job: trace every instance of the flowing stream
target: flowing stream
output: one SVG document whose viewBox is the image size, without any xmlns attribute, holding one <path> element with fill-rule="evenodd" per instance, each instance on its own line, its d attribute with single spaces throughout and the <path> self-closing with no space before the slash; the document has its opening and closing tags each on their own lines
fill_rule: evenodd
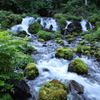
<svg viewBox="0 0 100 100">
<path fill-rule="evenodd" d="M 79 97 L 75 99 L 76 98 L 72 95 L 68 94 L 68 100 L 100 100 L 100 80 L 99 82 L 100 76 L 100 67 L 99 62 L 98 62 L 92 57 L 93 56 L 89 57 L 83 55 L 79 56 L 75 54 L 74 53 L 74 57 L 71 61 L 60 58 L 56 58 L 55 55 L 57 47 L 58 48 L 62 46 L 55 41 L 57 40 L 51 40 L 43 42 L 39 42 L 36 35 L 32 35 L 31 38 L 32 38 L 31 45 L 38 51 L 34 51 L 31 56 L 34 58 L 36 64 L 40 74 L 39 75 L 36 79 L 32 80 L 27 80 L 27 83 L 30 87 L 31 94 L 36 98 L 38 95 L 38 91 L 41 86 L 47 81 L 51 81 L 53 79 L 57 79 L 62 82 L 66 84 L 71 80 L 74 80 L 84 86 L 84 92 L 83 97 L 80 95 L 78 95 Z M 78 75 L 74 73 L 70 72 L 67 71 L 69 63 L 76 59 L 76 58 L 80 58 L 81 59 L 85 62 L 89 69 L 88 74 L 89 75 Z M 28 29 L 29 24 L 33 23 L 36 20 L 33 18 L 27 17 L 19 26 L 22 27 L 22 30 L 27 30 L 25 31 L 29 34 L 30 34 L 27 29 Z M 49 28 L 51 24 L 52 26 L 54 25 L 53 30 L 58 30 L 59 28 L 58 24 L 56 23 L 54 19 L 48 19 L 50 20 L 45 20 L 46 26 L 43 27 L 45 28 Z M 63 39 L 64 45 L 70 47 L 71 49 L 75 48 L 76 45 L 78 41 L 82 40 L 78 37 L 75 41 L 69 44 L 66 39 Z M 85 24 L 83 24 L 82 28 L 85 28 L 82 30 L 87 30 L 87 28 L 85 26 Z M 42 26 L 44 22 L 42 18 L 38 18 L 41 20 L 41 24 Z M 12 30 L 15 30 L 17 26 L 17 25 L 13 27 Z M 26 29 L 24 29 L 24 26 L 27 26 Z M 82 24 L 84 22 L 81 22 L 81 26 Z M 68 22 L 69 24 L 72 22 Z M 27 18 L 27 21 L 26 22 L 25 20 L 26 20 Z M 67 28 L 67 26 L 64 27 Z M 54 22 L 55 24 L 53 24 Z"/>
</svg>

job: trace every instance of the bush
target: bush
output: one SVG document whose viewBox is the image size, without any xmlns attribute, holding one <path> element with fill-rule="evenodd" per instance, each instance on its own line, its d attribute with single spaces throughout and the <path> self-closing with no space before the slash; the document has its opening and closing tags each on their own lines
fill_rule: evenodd
<svg viewBox="0 0 100 100">
<path fill-rule="evenodd" d="M 69 60 L 71 60 L 73 57 L 74 56 L 72 50 L 70 48 L 66 47 L 61 47 L 57 49 L 56 52 L 56 56 L 62 58 Z"/>
<path fill-rule="evenodd" d="M 39 31 L 37 34 L 39 38 L 46 40 L 50 40 L 51 39 L 51 35 L 52 33 L 51 32 L 47 32 L 42 30 L 43 31 Z"/>
</svg>

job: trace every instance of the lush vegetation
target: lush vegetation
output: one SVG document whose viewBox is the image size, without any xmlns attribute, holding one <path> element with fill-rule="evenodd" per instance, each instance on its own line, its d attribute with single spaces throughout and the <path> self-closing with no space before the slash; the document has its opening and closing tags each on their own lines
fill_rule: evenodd
<svg viewBox="0 0 100 100">
<path fill-rule="evenodd" d="M 28 40 L 31 40 L 28 38 L 24 37 L 22 33 L 20 36 L 21 37 L 17 37 L 18 34 L 8 30 L 6 29 L 10 28 L 15 25 L 21 23 L 23 17 L 25 17 L 28 15 L 32 16 L 32 17 L 36 18 L 39 16 L 51 16 L 55 18 L 57 22 L 59 22 L 62 31 L 66 24 L 66 19 L 69 20 L 75 20 L 79 21 L 83 18 L 85 18 L 95 26 L 95 30 L 89 30 L 80 34 L 80 32 L 76 33 L 76 31 L 72 33 L 65 36 L 65 37 L 69 43 L 70 42 L 74 41 L 74 37 L 80 35 L 82 39 L 84 39 L 85 40 L 79 42 L 73 50 L 67 47 L 62 47 L 57 49 L 56 54 L 57 57 L 63 58 L 68 60 L 72 60 L 74 56 L 74 53 L 84 54 L 89 56 L 91 55 L 95 57 L 100 61 L 100 10 L 99 6 L 100 4 L 99 0 L 19 0 L 1 0 L 0 3 L 0 32 L 0 100 L 12 100 L 12 99 L 9 94 L 10 92 L 14 93 L 13 87 L 14 86 L 9 83 L 12 81 L 16 79 L 24 79 L 23 74 L 22 72 L 20 76 L 20 71 L 19 73 L 13 72 L 17 69 L 25 69 L 26 73 L 26 77 L 30 79 L 34 79 L 39 74 L 34 62 L 33 58 L 30 55 L 31 51 L 32 51 L 36 50 L 30 46 Z M 30 24 L 29 31 L 30 33 L 37 34 L 39 42 L 40 41 L 46 41 L 52 39 L 56 39 L 57 43 L 61 44 L 62 45 L 64 44 L 62 39 L 61 36 L 61 31 L 49 32 L 43 30 L 39 22 L 36 22 L 31 25 Z M 39 100 L 41 99 L 48 98 L 48 95 L 47 95 L 43 97 L 45 89 L 49 91 L 49 95 L 53 97 L 49 100 L 55 99 L 60 100 L 59 98 L 64 99 L 62 100 L 66 99 L 66 94 L 65 89 L 63 84 L 59 82 L 60 85 L 57 85 L 62 87 L 60 88 L 56 87 L 53 83 L 54 81 L 58 82 L 57 80 L 53 80 L 52 82 L 48 82 L 44 84 L 44 86 L 40 88 L 39 95 Z M 71 72 L 75 72 L 76 69 L 78 69 L 78 74 L 80 74 L 80 70 L 82 74 L 86 73 L 87 73 L 88 70 L 84 63 L 80 59 L 73 61 L 72 65 L 76 65 L 76 67 L 74 71 Z M 89 47 L 84 41 L 87 41 L 92 44 Z M 35 66 L 30 66 L 26 64 L 32 64 Z M 81 65 L 82 69 L 79 69 L 80 65 Z M 83 69 L 85 69 L 85 72 L 83 73 Z M 59 97 L 59 92 L 61 95 L 61 97 Z M 72 23 L 71 27 L 74 27 Z M 79 64 L 78 66 L 77 64 L 77 60 Z"/>
<path fill-rule="evenodd" d="M 0 99 L 3 100 L 11 100 L 11 98 L 9 94 L 11 92 L 15 93 L 14 92 L 13 87 L 14 86 L 10 85 L 11 81 L 15 80 L 16 79 L 22 79 L 25 77 L 20 77 L 20 73 L 15 73 L 14 70 L 22 68 L 25 68 L 28 63 L 34 62 L 33 58 L 27 54 L 22 53 L 22 52 L 27 51 L 31 49 L 32 50 L 33 50 L 35 49 L 29 46 L 28 45 L 28 41 L 25 41 L 24 39 L 14 36 L 14 33 L 8 30 L 6 31 L 1 31 L 0 34 Z"/>
</svg>

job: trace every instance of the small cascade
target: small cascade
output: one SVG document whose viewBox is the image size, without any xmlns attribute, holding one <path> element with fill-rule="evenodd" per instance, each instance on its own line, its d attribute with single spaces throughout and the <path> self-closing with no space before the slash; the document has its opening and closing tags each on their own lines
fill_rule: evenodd
<svg viewBox="0 0 100 100">
<path fill-rule="evenodd" d="M 71 21 L 67 21 L 66 19 L 66 25 L 64 29 L 67 29 L 69 24 L 73 22 Z"/>
<path fill-rule="evenodd" d="M 38 77 L 33 80 L 27 80 L 27 83 L 30 87 L 31 93 L 33 97 L 37 98 L 38 93 L 39 89 L 46 81 L 50 81 L 53 79 L 57 79 L 62 82 L 66 84 L 71 80 L 74 80 L 84 86 L 84 95 L 86 95 L 88 99 L 79 99 L 82 100 L 100 100 L 100 80 L 99 82 L 100 76 L 100 70 L 98 62 L 96 62 L 94 58 L 89 58 L 88 60 L 88 57 L 82 55 L 81 57 L 75 54 L 74 59 L 71 60 L 71 61 L 60 58 L 57 58 L 55 57 L 56 49 L 62 46 L 55 41 L 57 40 L 52 40 L 41 42 L 38 41 L 36 35 L 32 35 L 32 38 L 31 45 L 36 49 L 31 56 L 33 57 L 40 74 L 39 75 Z M 22 19 L 22 23 L 14 26 L 14 27 L 10 28 L 14 31 L 20 31 L 25 30 L 29 36 L 30 34 L 28 31 L 28 29 L 29 25 L 34 23 L 34 22 L 39 20 L 41 25 L 42 25 L 44 29 L 47 29 L 53 31 L 59 30 L 59 26 L 55 19 L 51 18 L 43 18 L 39 17 L 36 19 L 35 19 L 32 17 L 26 17 Z M 81 59 L 85 62 L 88 67 L 89 70 L 88 75 L 84 76 L 85 75 L 79 75 L 75 73 L 69 72 L 68 71 L 68 66 L 75 58 L 79 58 Z M 79 40 L 79 37 L 78 39 L 76 38 L 75 42 L 71 44 L 68 44 L 68 42 L 64 42 L 64 45 L 69 47 L 73 49 Z M 87 20 L 85 20 L 83 19 L 80 23 L 82 27 L 82 31 L 87 31 L 87 27 L 86 26 Z M 66 30 L 69 27 L 67 26 L 73 22 L 71 21 L 66 21 L 66 25 L 64 29 Z M 68 100 L 75 100 L 75 98 L 74 98 L 68 94 Z M 91 30 L 93 27 L 90 22 L 89 25 Z M 63 41 L 67 41 L 65 40 L 63 39 Z"/>
<path fill-rule="evenodd" d="M 82 27 L 82 31 L 87 31 L 87 27 L 86 26 L 87 20 L 83 19 L 83 21 L 82 19 L 80 23 Z"/>
<path fill-rule="evenodd" d="M 47 30 L 55 31 L 59 30 L 59 28 L 58 24 L 54 18 L 38 18 L 40 21 L 40 23 L 44 29 L 49 29 Z"/>
<path fill-rule="evenodd" d="M 22 31 L 24 30 L 24 32 L 25 30 L 28 35 L 32 35 L 28 32 L 28 28 L 30 24 L 34 23 L 35 19 L 32 17 L 24 17 L 26 18 L 22 18 L 22 23 L 14 26 L 10 29 L 15 32 Z"/>
</svg>

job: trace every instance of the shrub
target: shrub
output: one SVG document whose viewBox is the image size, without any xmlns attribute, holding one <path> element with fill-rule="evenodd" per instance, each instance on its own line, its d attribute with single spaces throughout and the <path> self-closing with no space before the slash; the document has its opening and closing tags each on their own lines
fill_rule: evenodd
<svg viewBox="0 0 100 100">
<path fill-rule="evenodd" d="M 23 50 L 27 50 L 22 48 L 27 48 L 28 42 L 24 41 L 22 38 L 18 38 L 18 37 L 12 35 L 11 31 L 3 31 L 1 32 L 0 33 L 0 99 L 3 100 L 12 100 L 9 94 L 11 92 L 15 93 L 14 92 L 13 87 L 11 84 L 8 83 L 16 79 L 23 79 L 23 76 L 14 72 L 14 70 L 18 69 L 19 68 L 19 65 L 24 65 L 27 63 L 29 63 L 30 59 L 32 63 L 33 59 L 31 56 L 30 56 L 23 53 L 22 52 Z M 19 60 L 18 58 L 19 56 Z M 18 65 L 16 64 L 20 64 Z M 23 63 L 24 61 L 24 64 Z"/>
</svg>

